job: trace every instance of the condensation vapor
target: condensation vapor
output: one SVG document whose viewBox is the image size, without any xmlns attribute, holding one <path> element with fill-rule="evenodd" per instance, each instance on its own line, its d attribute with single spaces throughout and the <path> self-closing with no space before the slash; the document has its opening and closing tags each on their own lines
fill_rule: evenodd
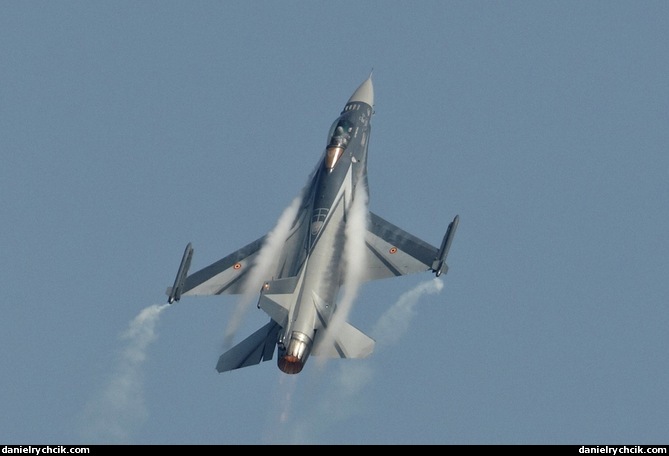
<svg viewBox="0 0 669 456">
<path fill-rule="evenodd" d="M 367 188 L 359 184 L 354 191 L 354 195 L 348 215 L 347 224 L 345 228 L 345 239 L 343 257 L 345 268 L 341 299 L 325 334 L 323 343 L 332 343 L 338 327 L 346 321 L 359 290 L 361 283 L 360 278 L 365 267 L 365 238 L 367 230 L 368 200 Z M 277 425 L 284 430 L 283 439 L 287 438 L 294 443 L 298 442 L 304 444 L 313 443 L 312 438 L 315 424 L 310 420 L 292 419 L 290 415 L 294 389 L 294 382 L 291 382 L 292 387 L 284 392 Z M 320 357 L 314 359 L 315 365 L 322 372 L 326 358 Z M 320 388 L 311 382 L 312 393 L 317 395 L 322 399 Z M 336 398 L 328 407 L 332 410 L 339 409 Z M 338 391 L 351 390 L 347 387 L 338 389 Z M 354 376 L 358 379 L 359 368 Z M 329 397 L 327 391 L 324 396 Z M 316 422 L 323 419 L 319 417 Z M 367 369 L 363 366 L 363 371 Z"/>
<path fill-rule="evenodd" d="M 368 190 L 362 183 L 355 188 L 354 193 L 345 228 L 345 239 L 343 255 L 343 261 L 345 266 L 342 293 L 335 312 L 323 338 L 322 345 L 327 346 L 332 343 L 339 329 L 347 320 L 362 283 L 361 278 L 366 267 L 365 240 L 367 229 L 368 201 Z M 321 365 L 325 362 L 325 358 L 318 358 Z"/>
<path fill-rule="evenodd" d="M 268 274 L 274 266 L 283 246 L 286 241 L 299 210 L 302 199 L 303 190 L 282 213 L 272 231 L 268 233 L 264 243 L 255 260 L 249 275 L 244 284 L 244 289 L 229 321 L 224 334 L 224 350 L 232 346 L 236 333 L 251 302 L 259 292 L 264 281 L 268 279 Z"/>
<path fill-rule="evenodd" d="M 127 444 L 132 432 L 148 418 L 148 412 L 144 403 L 143 380 L 143 367 L 148 347 L 157 337 L 155 328 L 159 315 L 169 304 L 158 305 L 156 304 L 143 309 L 131 322 L 121 338 L 126 344 L 118 359 L 107 384 L 102 391 L 87 404 L 83 413 L 84 425 L 83 433 L 85 440 L 102 444 Z"/>
<path fill-rule="evenodd" d="M 325 438 L 334 425 L 365 413 L 365 390 L 373 383 L 376 370 L 372 357 L 362 360 L 344 360 L 334 367 L 335 371 L 327 377 L 331 381 L 325 381 L 324 375 L 320 375 L 317 389 L 310 394 L 310 398 L 304 399 L 305 405 L 300 412 L 289 420 L 290 426 L 284 430 L 291 444 L 317 444 Z M 401 295 L 398 299 L 374 324 L 370 334 L 376 341 L 375 351 L 379 352 L 400 342 L 407 332 L 412 319 L 416 315 L 415 308 L 423 295 L 439 293 L 443 287 L 442 278 L 435 278 L 420 283 L 415 287 Z"/>
<path fill-rule="evenodd" d="M 394 305 L 383 314 L 376 323 L 371 331 L 371 335 L 375 338 L 377 347 L 382 348 L 397 343 L 407 331 L 411 320 L 415 313 L 414 308 L 418 302 L 420 297 L 426 294 L 432 294 L 439 293 L 443 287 L 443 283 L 442 279 L 436 277 L 431 280 L 420 283 L 417 286 L 403 294 Z"/>
</svg>

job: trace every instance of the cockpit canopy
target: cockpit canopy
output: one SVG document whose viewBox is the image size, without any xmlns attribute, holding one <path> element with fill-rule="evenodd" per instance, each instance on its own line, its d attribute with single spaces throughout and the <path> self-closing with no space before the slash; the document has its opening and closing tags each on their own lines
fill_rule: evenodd
<svg viewBox="0 0 669 456">
<path fill-rule="evenodd" d="M 350 121 L 346 118 L 340 117 L 333 123 L 328 136 L 328 140 L 326 150 L 326 154 L 325 165 L 328 170 L 332 170 L 342 155 L 347 145 L 352 133 L 353 127 Z"/>
</svg>

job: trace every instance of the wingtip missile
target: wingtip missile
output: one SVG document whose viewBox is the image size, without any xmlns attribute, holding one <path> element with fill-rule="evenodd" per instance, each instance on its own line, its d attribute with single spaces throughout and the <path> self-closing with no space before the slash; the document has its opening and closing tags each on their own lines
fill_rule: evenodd
<svg viewBox="0 0 669 456">
<path fill-rule="evenodd" d="M 168 291 L 168 303 L 171 304 L 176 301 L 179 301 L 183 290 L 194 251 L 191 243 L 189 242 L 185 249 L 173 286 Z"/>
<path fill-rule="evenodd" d="M 442 273 L 446 273 L 448 271 L 448 267 L 445 261 L 451 246 L 455 232 L 459 223 L 459 215 L 456 215 L 452 222 L 449 225 L 442 241 L 442 243 L 437 256 L 434 261 L 432 266 L 432 270 L 438 278 Z"/>
</svg>

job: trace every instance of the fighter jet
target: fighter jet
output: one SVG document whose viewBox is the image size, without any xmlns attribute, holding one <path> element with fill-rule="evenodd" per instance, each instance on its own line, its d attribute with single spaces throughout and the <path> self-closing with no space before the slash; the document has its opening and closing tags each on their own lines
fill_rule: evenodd
<svg viewBox="0 0 669 456">
<path fill-rule="evenodd" d="M 260 297 L 256 305 L 271 318 L 268 323 L 220 356 L 216 368 L 219 373 L 258 364 L 273 358 L 275 346 L 278 350 L 278 368 L 287 375 L 300 373 L 310 355 L 334 358 L 364 358 L 372 353 L 375 341 L 346 321 L 337 321 L 339 290 L 353 282 L 360 284 L 374 280 L 430 271 L 437 276 L 447 272 L 446 260 L 459 220 L 457 214 L 449 224 L 439 249 L 382 218 L 368 209 L 367 158 L 374 104 L 372 74 L 356 89 L 331 127 L 321 157 L 288 216 L 290 221 L 282 233 L 271 232 L 192 274 L 188 273 L 193 254 L 191 242 L 186 246 L 173 286 L 167 289 L 168 303 L 179 301 L 181 297 L 194 295 L 251 294 Z M 274 246 L 270 255 L 263 255 L 270 243 Z"/>
</svg>

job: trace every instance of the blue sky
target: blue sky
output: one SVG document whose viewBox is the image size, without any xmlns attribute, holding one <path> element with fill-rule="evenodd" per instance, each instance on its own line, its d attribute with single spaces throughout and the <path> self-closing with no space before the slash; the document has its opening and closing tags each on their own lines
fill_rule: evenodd
<svg viewBox="0 0 669 456">
<path fill-rule="evenodd" d="M 132 443 L 137 444 L 666 444 L 669 421 L 669 336 L 669 83 L 669 3 L 662 1 L 473 1 L 101 2 L 4 2 L 0 8 L 0 245 L 2 249 L 0 349 L 0 442 L 6 444 Z M 450 220 L 458 213 L 461 221 L 449 257 L 450 270 L 438 287 L 428 273 L 365 284 L 348 321 L 381 340 L 370 359 L 309 363 L 298 377 L 281 374 L 274 361 L 221 375 L 214 371 L 235 297 L 189 298 L 162 308 L 186 242 L 195 246 L 192 270 L 199 269 L 268 232 L 304 184 L 324 148 L 328 129 L 350 95 L 373 69 L 376 102 L 369 156 L 370 210 L 437 246 Z M 267 317 L 253 306 L 238 333 L 241 338 L 266 322 Z"/>
</svg>

